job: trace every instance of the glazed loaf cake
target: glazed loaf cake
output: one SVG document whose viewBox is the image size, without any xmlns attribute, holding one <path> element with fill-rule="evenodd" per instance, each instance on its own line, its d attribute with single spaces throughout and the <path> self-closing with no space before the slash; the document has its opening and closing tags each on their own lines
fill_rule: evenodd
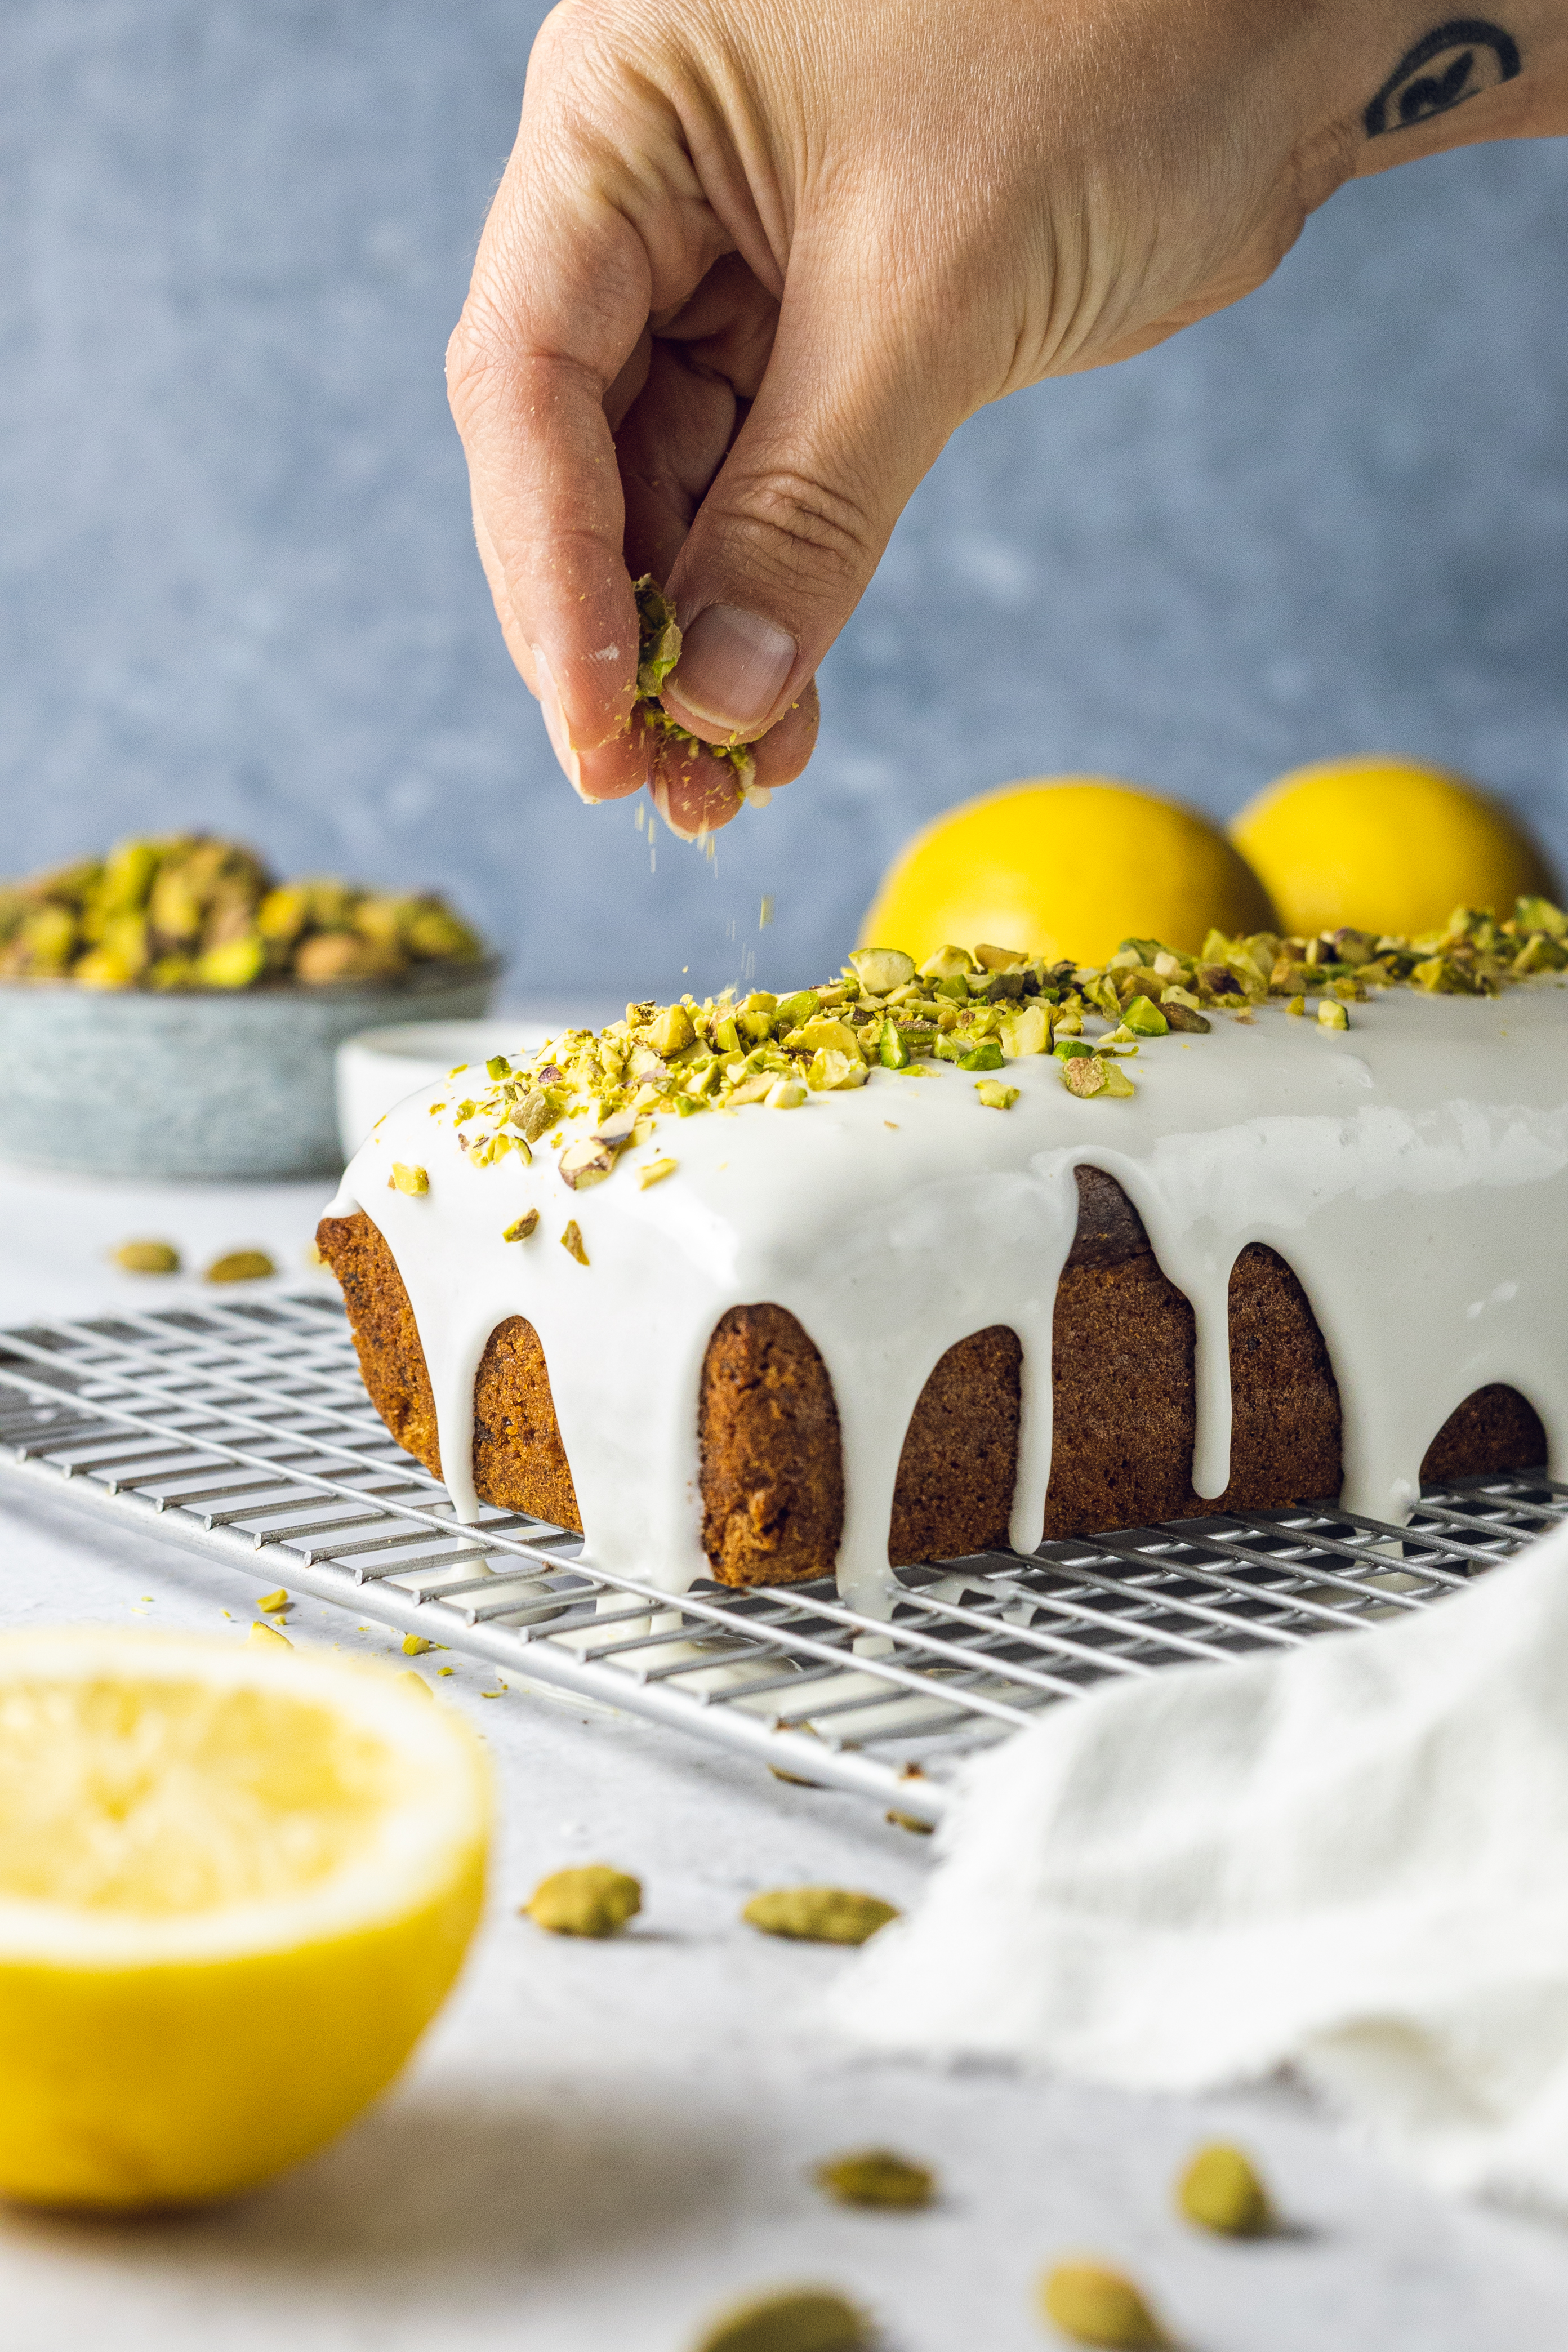
<svg viewBox="0 0 1568 2352">
<path fill-rule="evenodd" d="M 1342 1477 L 1340 1401 L 1328 1353 L 1301 1286 L 1277 1251 L 1254 1244 L 1241 1253 L 1228 1285 L 1235 1415 L 1229 1485 L 1217 1499 L 1193 1492 L 1194 1319 L 1191 1305 L 1160 1270 L 1139 1214 L 1110 1176 L 1079 1167 L 1078 1229 L 1057 1289 L 1052 1361 L 1058 1447 L 1047 1496 L 1045 1536 L 1062 1537 L 1337 1496 Z M 731 1307 L 714 1329 L 704 1354 L 699 1418 L 703 1549 L 712 1577 L 729 1586 L 795 1582 L 832 1571 L 844 1524 L 844 1470 L 838 1414 L 826 1365 L 796 1318 L 766 1303 Z M 889 1538 L 889 1562 L 896 1567 L 1005 1547 L 1018 1454 L 1021 1347 L 1011 1328 L 995 1325 L 964 1338 L 944 1352 L 921 1391 L 900 1451 Z M 511 1316 L 489 1337 L 473 1399 L 472 1473 L 479 1499 L 581 1531 L 581 1516 L 538 1336 L 525 1318 Z M 364 1213 L 321 1221 L 317 1243 L 342 1286 L 367 1391 L 398 1441 L 439 1477 L 442 1468 L 430 1379 L 408 1297 L 386 1244 Z M 1544 1464 L 1546 1438 L 1536 1411 L 1511 1388 L 1494 1382 L 1463 1402 L 1428 1447 L 1421 1475 L 1431 1481 Z"/>
<path fill-rule="evenodd" d="M 1504 924 L 1463 909 L 1441 938 L 1208 940 L 1202 959 L 1131 940 L 1105 969 L 1043 964 L 992 948 L 943 950 L 920 971 L 898 950 L 865 950 L 819 990 L 630 1006 L 605 1032 L 570 1032 L 520 1067 L 499 1056 L 396 1107 L 357 1154 L 319 1237 L 343 1286 L 369 1391 L 398 1439 L 446 1478 L 461 1517 L 491 1502 L 581 1530 L 597 1564 L 672 1591 L 704 1574 L 741 1586 L 837 1574 L 851 1601 L 880 1609 L 893 1566 L 1209 1512 L 1321 1499 L 1397 1523 L 1428 1479 L 1568 1463 L 1568 1058 L 1563 1055 L 1568 917 L 1529 900 Z"/>
</svg>

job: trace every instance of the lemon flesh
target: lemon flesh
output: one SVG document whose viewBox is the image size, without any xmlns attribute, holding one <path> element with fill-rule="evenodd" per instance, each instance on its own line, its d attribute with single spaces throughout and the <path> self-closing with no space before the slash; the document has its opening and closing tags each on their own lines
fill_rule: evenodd
<svg viewBox="0 0 1568 2352">
<path fill-rule="evenodd" d="M 1388 756 L 1371 755 L 1302 767 L 1276 781 L 1247 806 L 1230 827 L 1232 840 L 1265 881 L 1288 933 L 1304 938 L 1342 927 L 1415 937 L 1443 927 L 1457 906 L 1468 905 L 1509 912 L 1519 895 L 1555 895 L 1556 880 L 1539 849 L 1510 813 L 1461 776 L 1447 771 Z"/>
<path fill-rule="evenodd" d="M 1107 778 L 1063 777 L 1015 783 L 961 805 L 928 825 L 894 860 L 860 929 L 864 944 L 898 946 L 922 962 L 944 944 L 987 941 L 1053 961 L 1104 962 L 1127 937 L 1151 938 L 1195 953 L 1211 924 L 1234 936 L 1276 927 L 1267 891 L 1219 828 L 1186 807 Z"/>
<path fill-rule="evenodd" d="M 36 2203 L 121 2209 L 194 2202 L 246 2189 L 326 2142 L 392 2079 L 451 1986 L 479 1913 L 489 1832 L 488 1777 L 476 1742 L 458 1718 L 404 1690 L 394 1674 L 291 1649 L 83 1631 L 0 1637 L 0 2194 Z"/>
</svg>

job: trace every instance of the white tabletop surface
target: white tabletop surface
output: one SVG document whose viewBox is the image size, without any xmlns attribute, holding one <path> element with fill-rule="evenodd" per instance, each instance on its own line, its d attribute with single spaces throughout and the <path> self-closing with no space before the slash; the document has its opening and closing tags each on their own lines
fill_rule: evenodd
<svg viewBox="0 0 1568 2352">
<path fill-rule="evenodd" d="M 1030 2305 L 1040 2268 L 1067 2251 L 1097 2251 L 1136 2272 L 1194 2352 L 1530 2352 L 1568 2339 L 1568 2231 L 1437 2200 L 1355 2151 L 1287 2089 L 1207 2104 L 1128 2096 L 1047 2078 L 867 2061 L 833 2045 L 813 2020 L 818 1994 L 852 1956 L 758 1937 L 736 1916 L 762 1885 L 825 1880 L 915 1901 L 930 1849 L 854 1799 L 777 1784 L 759 1768 L 637 1724 L 516 1690 L 486 1703 L 491 1672 L 457 1660 L 442 1696 L 473 1717 L 495 1759 L 503 1801 L 490 1912 L 454 1998 L 394 2092 L 324 2155 L 246 2202 L 186 2219 L 100 2224 L 12 2211 L 0 2217 L 0 2338 L 8 2352 L 437 2352 L 525 2346 L 532 2352 L 683 2352 L 715 2305 L 766 2284 L 836 2282 L 880 2315 L 889 2352 L 1020 2352 L 1050 2341 Z M 0 1173 L 0 1324 L 174 1297 L 182 1285 L 120 1276 L 106 1253 L 130 1235 L 173 1239 L 196 1268 L 224 1249 L 266 1245 L 297 1286 L 324 1187 L 125 1184 Z M 194 1627 L 240 1638 L 268 1577 L 250 1579 L 0 1478 L 0 1606 L 6 1622 L 100 1622 Z M 1292 2231 L 1242 2247 L 1200 2238 L 1172 2215 L 1169 2182 L 1195 2140 L 1217 2133 L 1244 2139 L 1262 2158 Z M 539 1875 L 563 1863 L 609 1860 L 643 1879 L 647 1909 L 626 1937 L 605 1946 L 549 1939 L 517 1913 Z M 814 2158 L 864 2144 L 887 2144 L 939 2168 L 943 2198 L 923 2215 L 867 2215 L 827 2207 L 804 2177 Z M 325 1604 L 301 1601 L 289 1621 L 291 1638 L 389 1655 L 394 1638 Z"/>
</svg>

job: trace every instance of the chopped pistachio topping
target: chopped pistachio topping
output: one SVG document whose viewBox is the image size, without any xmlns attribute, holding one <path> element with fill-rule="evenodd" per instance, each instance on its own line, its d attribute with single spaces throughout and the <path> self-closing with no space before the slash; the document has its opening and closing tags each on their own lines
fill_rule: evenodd
<svg viewBox="0 0 1568 2352">
<path fill-rule="evenodd" d="M 560 1237 L 561 1244 L 576 1262 L 586 1268 L 590 1263 L 578 1223 L 574 1220 L 567 1224 Z"/>
<path fill-rule="evenodd" d="M 640 1188 L 645 1189 L 658 1182 L 675 1171 L 679 1163 L 672 1158 L 666 1156 L 653 1159 L 638 1170 L 638 1181 Z"/>
<path fill-rule="evenodd" d="M 424 1167 L 394 1161 L 388 1180 L 388 1189 L 395 1189 L 410 1197 L 417 1197 L 428 1194 L 430 1188 L 430 1181 L 427 1171 Z"/>
<path fill-rule="evenodd" d="M 508 1153 L 528 1164 L 531 1147 L 549 1138 L 563 1181 L 574 1192 L 610 1177 L 626 1147 L 649 1142 L 663 1119 L 754 1108 L 794 1109 L 865 1087 L 921 1075 L 935 1061 L 980 1077 L 1038 1057 L 1054 1057 L 1063 1086 L 1086 1102 L 1129 1099 L 1135 1085 L 1122 1064 L 1135 1055 L 1169 1054 L 1171 1038 L 1206 1035 L 1219 1013 L 1245 1023 L 1268 1000 L 1340 1029 L 1371 990 L 1403 985 L 1432 992 L 1489 995 L 1538 974 L 1568 973 L 1568 913 L 1531 898 L 1503 921 L 1472 908 L 1458 908 L 1445 931 L 1413 940 L 1341 929 L 1314 938 L 1208 933 L 1199 955 L 1131 937 L 1102 967 L 1047 961 L 1000 945 L 943 946 L 920 967 L 900 949 L 857 949 L 836 979 L 789 992 L 727 991 L 709 1000 L 635 1001 L 605 1030 L 568 1029 L 526 1061 L 492 1056 L 474 1094 L 437 1108 L 459 1125 L 469 1161 L 484 1168 Z M 975 1108 L 1005 1108 L 1020 1089 L 979 1084 Z M 656 1182 L 674 1164 L 653 1159 L 638 1170 L 639 1183 Z M 451 1076 L 478 1080 L 479 1065 Z"/>
<path fill-rule="evenodd" d="M 673 606 L 649 574 L 636 582 L 633 592 L 638 614 L 639 637 L 636 681 L 637 715 L 652 732 L 696 753 L 704 753 L 731 767 L 738 794 L 748 798 L 754 789 L 755 760 L 750 746 L 741 743 L 707 743 L 690 733 L 667 712 L 660 698 L 665 680 L 679 660 L 682 638 Z"/>
<path fill-rule="evenodd" d="M 507 1243 L 521 1242 L 529 1238 L 536 1229 L 540 1221 L 540 1213 L 537 1208 L 531 1208 L 503 1230 L 501 1238 Z"/>
<path fill-rule="evenodd" d="M 975 1083 L 975 1091 L 983 1106 L 1003 1110 L 1010 1109 L 1018 1097 L 1020 1089 L 1016 1087 L 1010 1087 L 994 1080 L 982 1080 Z"/>
<path fill-rule="evenodd" d="M 478 936 L 435 894 L 384 894 L 328 877 L 279 883 L 255 852 L 237 843 L 195 834 L 123 842 L 106 856 L 0 886 L 0 979 L 68 981 L 95 989 L 241 990 L 292 982 L 312 985 L 389 982 L 431 961 L 473 962 L 485 952 Z"/>
</svg>

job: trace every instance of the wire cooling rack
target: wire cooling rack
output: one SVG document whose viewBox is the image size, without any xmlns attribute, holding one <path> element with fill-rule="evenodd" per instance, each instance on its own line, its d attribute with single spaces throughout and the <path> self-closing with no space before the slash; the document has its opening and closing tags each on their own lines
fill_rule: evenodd
<svg viewBox="0 0 1568 2352">
<path fill-rule="evenodd" d="M 1327 1505 L 1210 1518 L 1046 1545 L 1033 1557 L 994 1553 L 899 1571 L 899 1599 L 886 1622 L 845 1606 L 831 1582 L 738 1591 L 704 1582 L 678 1600 L 630 1576 L 607 1574 L 584 1559 L 581 1538 L 520 1514 L 487 1509 L 474 1527 L 458 1525 L 446 1489 L 396 1445 L 367 1401 L 341 1307 L 330 1297 L 302 1294 L 197 1305 L 0 1331 L 0 1470 L 196 1548 L 213 1562 L 318 1597 L 511 1670 L 520 1679 L 643 1716 L 757 1758 L 787 1778 L 853 1790 L 922 1823 L 939 1819 L 956 1763 L 1096 1683 L 1270 1649 L 1426 1606 L 1568 1515 L 1568 1488 L 1532 1473 L 1474 1480 L 1426 1495 L 1408 1528 L 1394 1528 Z"/>
</svg>

